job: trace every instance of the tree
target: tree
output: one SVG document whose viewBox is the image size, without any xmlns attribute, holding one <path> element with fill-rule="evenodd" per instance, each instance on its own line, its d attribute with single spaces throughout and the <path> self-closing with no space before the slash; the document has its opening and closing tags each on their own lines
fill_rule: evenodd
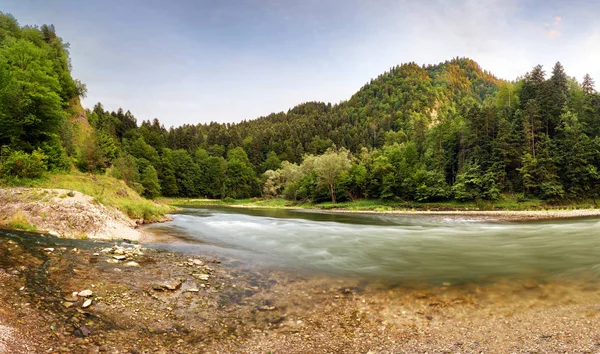
<svg viewBox="0 0 600 354">
<path fill-rule="evenodd" d="M 287 161 L 282 161 L 281 167 L 278 171 L 283 185 L 283 190 L 284 196 L 288 199 L 295 200 L 297 199 L 298 183 L 303 176 L 303 173 L 301 167 L 294 163 L 291 163 Z"/>
<path fill-rule="evenodd" d="M 220 156 L 210 156 L 206 150 L 202 149 L 198 149 L 195 154 L 194 158 L 198 165 L 200 171 L 199 184 L 199 188 L 202 195 L 212 198 L 219 198 L 224 196 L 225 181 L 226 179 L 227 164 L 224 158 Z"/>
<path fill-rule="evenodd" d="M 25 150 L 31 151 L 42 142 L 48 140 L 51 135 L 58 133 L 58 129 L 66 115 L 62 108 L 61 89 L 58 74 L 54 71 L 52 62 L 48 57 L 48 53 L 31 42 L 23 39 L 5 41 L 4 46 L 0 47 L 0 82 L 5 81 L 0 89 L 0 140 L 0 144 L 8 143 Z"/>
<path fill-rule="evenodd" d="M 595 85 L 594 81 L 589 74 L 586 73 L 583 79 L 582 86 L 583 91 L 588 95 L 590 95 L 595 92 Z"/>
<path fill-rule="evenodd" d="M 142 172 L 141 177 L 141 183 L 144 188 L 144 195 L 149 198 L 153 199 L 160 195 L 161 190 L 156 169 L 152 165 L 148 165 Z"/>
<path fill-rule="evenodd" d="M 264 184 L 263 182 L 263 194 L 265 198 L 277 197 L 282 187 L 282 180 L 281 175 L 279 171 L 268 170 L 263 173 Z"/>
<path fill-rule="evenodd" d="M 340 149 L 329 149 L 322 155 L 315 158 L 314 163 L 314 170 L 318 178 L 319 185 L 328 187 L 332 203 L 336 203 L 336 184 L 340 176 L 350 170 L 351 166 L 351 161 L 348 150 L 342 148 Z"/>
<path fill-rule="evenodd" d="M 237 147 L 237 148 L 230 150 L 227 155 L 227 166 L 226 179 L 225 183 L 227 196 L 235 198 L 247 198 L 253 195 L 258 188 L 258 184 L 255 171 L 253 166 L 250 162 L 246 153 L 241 147 Z"/>
<path fill-rule="evenodd" d="M 261 167 L 263 171 L 270 170 L 275 170 L 279 169 L 281 165 L 281 161 L 277 155 L 274 151 L 270 151 L 267 155 L 266 159 L 261 166 Z"/>
</svg>

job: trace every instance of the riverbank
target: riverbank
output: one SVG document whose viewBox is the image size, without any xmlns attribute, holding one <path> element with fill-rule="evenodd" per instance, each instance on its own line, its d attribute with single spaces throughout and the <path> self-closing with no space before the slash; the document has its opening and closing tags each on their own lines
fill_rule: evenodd
<svg viewBox="0 0 600 354">
<path fill-rule="evenodd" d="M 63 240 L 16 232 L 4 234 L 0 241 L 0 353 L 185 353 L 204 352 L 208 353 L 325 352 L 363 353 L 483 352 L 490 353 L 519 352 L 594 352 L 600 350 L 600 336 L 595 329 L 600 325 L 600 288 L 596 278 L 575 278 L 538 281 L 524 278 L 491 280 L 483 283 L 423 285 L 383 285 L 375 281 L 304 276 L 263 269 L 243 269 L 227 258 L 217 261 L 205 255 L 172 253 L 155 249 L 78 240 Z"/>
<path fill-rule="evenodd" d="M 317 204 L 309 203 L 296 204 L 282 199 L 246 199 L 238 200 L 226 199 L 222 200 L 206 199 L 170 199 L 164 198 L 159 201 L 166 204 L 180 206 L 250 208 L 297 210 L 340 213 L 384 214 L 453 216 L 457 217 L 464 216 L 489 220 L 508 221 L 536 220 L 570 218 L 591 217 L 600 217 L 600 209 L 586 203 L 563 206 L 540 205 L 526 204 L 517 207 L 512 204 L 499 204 L 493 207 L 494 210 L 480 210 L 475 203 L 458 203 L 454 202 L 425 204 L 421 203 L 412 204 L 381 201 L 360 201 L 334 204 L 328 203 Z"/>
<path fill-rule="evenodd" d="M 18 188 L 1 188 L 0 193 L 0 225 L 17 229 L 32 231 L 44 231 L 59 237 L 86 239 L 119 239 L 140 240 L 141 233 L 136 229 L 137 223 L 118 210 L 107 207 L 97 202 L 91 197 L 75 191 L 60 189 Z"/>
<path fill-rule="evenodd" d="M 123 213 L 138 224 L 157 222 L 163 221 L 167 219 L 166 215 L 175 209 L 164 204 L 159 204 L 142 197 L 135 191 L 126 185 L 124 181 L 105 175 L 95 175 L 72 171 L 67 174 L 49 174 L 37 179 L 16 179 L 0 180 L 0 188 L 26 188 L 43 190 L 44 189 L 63 189 L 69 191 L 79 192 L 92 198 L 93 202 L 101 204 L 110 209 L 116 209 Z"/>
<path fill-rule="evenodd" d="M 167 214 L 176 208 L 144 199 L 122 181 L 108 176 L 92 175 L 74 172 L 70 174 L 50 174 L 38 179 L 18 179 L 0 180 L 0 225 L 16 229 L 31 231 L 46 232 L 56 236 L 71 238 L 116 239 L 140 240 L 142 235 L 137 229 L 138 225 L 172 220 Z"/>
</svg>

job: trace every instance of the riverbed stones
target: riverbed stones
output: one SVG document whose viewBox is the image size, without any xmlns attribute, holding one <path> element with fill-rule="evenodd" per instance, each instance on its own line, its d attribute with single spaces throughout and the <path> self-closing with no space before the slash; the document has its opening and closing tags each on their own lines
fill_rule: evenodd
<svg viewBox="0 0 600 354">
<path fill-rule="evenodd" d="M 154 291 L 155 290 L 162 291 L 168 290 L 172 291 L 176 290 L 180 288 L 182 284 L 182 281 L 178 279 L 171 279 L 157 284 L 153 286 Z"/>
<path fill-rule="evenodd" d="M 207 274 L 193 274 L 191 275 L 198 279 L 204 281 L 208 281 L 210 276 Z"/>
<path fill-rule="evenodd" d="M 80 291 L 78 294 L 78 296 L 83 297 L 89 297 L 93 295 L 93 292 L 91 290 L 87 289 L 86 290 Z"/>
<path fill-rule="evenodd" d="M 83 303 L 82 308 L 89 308 L 87 307 L 91 306 L 92 302 L 92 299 L 88 299 Z"/>
<path fill-rule="evenodd" d="M 125 266 L 130 267 L 139 267 L 140 265 L 140 264 L 134 261 L 130 261 L 126 263 L 125 262 Z"/>
</svg>

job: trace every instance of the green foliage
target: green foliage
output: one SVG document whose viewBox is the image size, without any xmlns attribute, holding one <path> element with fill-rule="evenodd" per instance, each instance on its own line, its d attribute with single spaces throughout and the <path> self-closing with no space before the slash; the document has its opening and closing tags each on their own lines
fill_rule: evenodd
<svg viewBox="0 0 600 354">
<path fill-rule="evenodd" d="M 40 178 L 47 169 L 47 156 L 40 150 L 35 150 L 30 154 L 20 151 L 15 151 L 10 154 L 7 159 L 0 164 L 0 174 L 5 177 L 10 177 L 10 176 L 22 178 Z"/>
<path fill-rule="evenodd" d="M 144 188 L 144 196 L 154 199 L 160 195 L 160 186 L 157 173 L 155 168 L 151 164 L 142 171 L 141 178 L 141 183 Z"/>
<path fill-rule="evenodd" d="M 228 196 L 234 198 L 246 198 L 256 194 L 256 190 L 258 187 L 258 183 L 255 170 L 253 166 L 250 162 L 246 153 L 241 147 L 228 151 L 227 158 L 227 168 L 225 184 L 225 189 Z"/>
</svg>

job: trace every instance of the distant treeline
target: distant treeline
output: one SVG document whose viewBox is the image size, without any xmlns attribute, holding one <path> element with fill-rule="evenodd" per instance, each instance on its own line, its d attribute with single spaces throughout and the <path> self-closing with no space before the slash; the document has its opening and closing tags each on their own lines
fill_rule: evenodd
<svg viewBox="0 0 600 354">
<path fill-rule="evenodd" d="M 595 92 L 593 81 L 587 74 L 581 82 L 568 76 L 558 62 L 547 75 L 540 65 L 513 82 L 499 80 L 470 59 L 458 58 L 433 66 L 421 66 L 411 63 L 396 66 L 367 84 L 348 100 L 335 105 L 315 102 L 301 104 L 287 111 L 238 123 L 185 125 L 167 130 L 158 120 L 138 122 L 129 111 L 107 112 L 100 103 L 87 112 L 87 120 L 73 108 L 78 96 L 85 93 L 85 86 L 70 78 L 67 48 L 49 25 L 39 28 L 19 27 L 11 16 L 0 16 L 0 144 L 5 146 L 2 171 L 5 175 L 27 177 L 16 162 L 28 160 L 34 165 L 38 160 L 42 170 L 65 169 L 72 165 L 92 173 L 108 173 L 121 179 L 147 197 L 168 196 L 224 198 L 268 197 L 283 196 L 289 199 L 318 201 L 366 198 L 429 201 L 449 199 L 466 200 L 495 200 L 503 193 L 515 193 L 521 198 L 535 197 L 548 200 L 591 199 L 600 196 L 600 95 Z M 27 63 L 20 62 L 24 52 Z"/>
</svg>

